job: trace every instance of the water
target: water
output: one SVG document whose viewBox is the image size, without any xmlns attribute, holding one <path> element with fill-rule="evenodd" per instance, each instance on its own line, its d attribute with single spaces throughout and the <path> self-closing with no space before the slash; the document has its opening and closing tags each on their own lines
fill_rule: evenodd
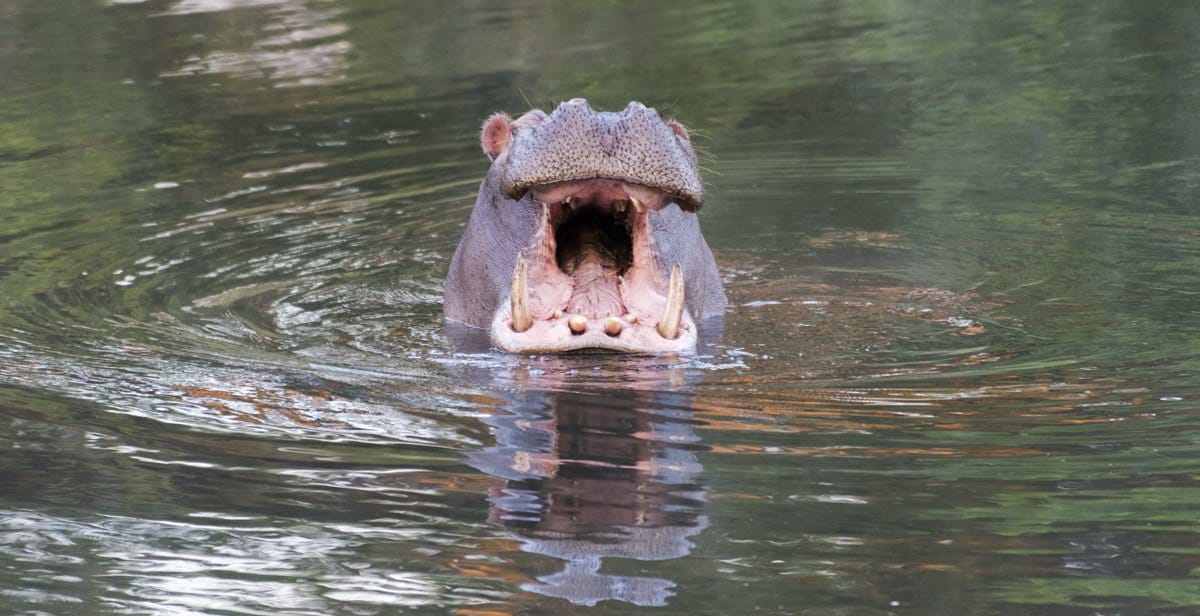
<svg viewBox="0 0 1200 616">
<path fill-rule="evenodd" d="M 2 613 L 304 614 L 625 612 L 636 606 L 655 613 L 1189 613 L 1200 609 L 1197 454 L 1200 347 L 1200 115 L 1200 9 L 1115 1 L 1053 5 L 842 3 L 633 4 L 615 7 L 472 3 L 403 6 L 378 0 L 176 0 L 91 2 L 12 0 L 0 8 L 0 583 Z M 486 166 L 475 132 L 489 112 L 544 107 L 576 95 L 612 110 L 635 98 L 680 117 L 701 147 L 711 194 L 701 218 L 732 298 L 723 338 L 692 358 L 530 357 L 454 349 L 440 322 L 440 284 Z"/>
</svg>

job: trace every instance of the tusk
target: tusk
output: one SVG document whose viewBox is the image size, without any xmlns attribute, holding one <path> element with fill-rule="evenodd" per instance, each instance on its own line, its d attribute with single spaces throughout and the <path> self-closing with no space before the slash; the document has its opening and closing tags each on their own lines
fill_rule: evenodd
<svg viewBox="0 0 1200 616">
<path fill-rule="evenodd" d="M 662 337 L 669 339 L 674 339 L 678 337 L 684 302 L 684 283 L 682 277 L 680 265 L 676 263 L 673 268 L 669 281 L 667 298 L 663 313 L 657 326 L 657 330 Z"/>
<path fill-rule="evenodd" d="M 588 321 L 586 317 L 582 315 L 574 315 L 568 319 L 568 326 L 573 334 L 581 334 L 585 332 L 587 328 Z"/>
<path fill-rule="evenodd" d="M 607 335 L 614 337 L 619 335 L 623 328 L 623 324 L 621 320 L 615 316 L 611 316 L 606 319 L 604 326 L 604 330 Z"/>
<path fill-rule="evenodd" d="M 519 333 L 527 331 L 534 323 L 530 312 L 527 282 L 527 267 L 524 255 L 519 253 L 512 280 L 510 293 L 512 325 L 513 330 Z"/>
<path fill-rule="evenodd" d="M 630 200 L 631 204 L 635 212 L 639 214 L 643 211 L 644 207 L 642 203 L 635 197 L 630 196 Z"/>
</svg>

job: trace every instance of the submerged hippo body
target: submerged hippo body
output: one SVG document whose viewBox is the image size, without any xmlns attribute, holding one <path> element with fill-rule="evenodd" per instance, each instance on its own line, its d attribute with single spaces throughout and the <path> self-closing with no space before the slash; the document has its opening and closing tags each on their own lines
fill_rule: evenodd
<svg viewBox="0 0 1200 616">
<path fill-rule="evenodd" d="M 489 330 L 492 343 L 509 352 L 538 352 L 593 348 L 655 353 L 693 350 L 699 322 L 721 317 L 727 303 L 713 256 L 702 235 L 695 212 L 704 204 L 704 194 L 693 150 L 683 125 L 660 118 L 656 111 L 633 101 L 621 112 L 596 112 L 581 98 L 560 104 L 550 115 L 535 109 L 514 120 L 503 114 L 494 115 L 483 125 L 482 146 L 493 162 L 482 184 L 468 226 L 452 260 L 445 286 L 444 312 L 446 319 Z"/>
</svg>

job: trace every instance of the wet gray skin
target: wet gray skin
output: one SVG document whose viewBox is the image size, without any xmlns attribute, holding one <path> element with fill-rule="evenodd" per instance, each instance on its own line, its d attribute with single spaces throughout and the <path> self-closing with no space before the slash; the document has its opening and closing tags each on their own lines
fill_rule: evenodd
<svg viewBox="0 0 1200 616">
<path fill-rule="evenodd" d="M 656 353 L 693 351 L 699 330 L 705 323 L 719 320 L 727 304 L 715 260 L 702 235 L 696 213 L 704 204 L 703 186 L 686 129 L 676 121 L 662 119 L 655 110 L 633 101 L 621 112 L 595 112 L 582 98 L 560 104 L 550 115 L 535 109 L 514 120 L 504 114 L 493 115 L 483 126 L 482 147 L 493 162 L 481 186 L 468 226 L 453 258 L 445 284 L 444 315 L 450 321 L 488 330 L 493 345 L 513 352 L 548 352 L 590 348 Z"/>
</svg>

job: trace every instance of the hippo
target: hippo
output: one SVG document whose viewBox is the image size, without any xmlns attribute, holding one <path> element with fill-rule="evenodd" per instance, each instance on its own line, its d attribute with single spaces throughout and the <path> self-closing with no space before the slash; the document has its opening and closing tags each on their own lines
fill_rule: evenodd
<svg viewBox="0 0 1200 616">
<path fill-rule="evenodd" d="M 453 256 L 444 287 L 444 315 L 447 321 L 489 330 L 492 345 L 509 352 L 559 352 L 590 348 L 639 353 L 674 353 L 694 351 L 702 323 L 722 318 L 727 302 L 715 260 L 701 232 L 697 215 L 706 198 L 695 155 L 685 126 L 638 102 L 630 102 L 622 112 L 597 112 L 582 98 L 561 103 L 550 115 L 536 108 L 514 120 L 505 113 L 494 114 L 483 124 L 481 146 L 491 162 L 463 236 Z"/>
</svg>

